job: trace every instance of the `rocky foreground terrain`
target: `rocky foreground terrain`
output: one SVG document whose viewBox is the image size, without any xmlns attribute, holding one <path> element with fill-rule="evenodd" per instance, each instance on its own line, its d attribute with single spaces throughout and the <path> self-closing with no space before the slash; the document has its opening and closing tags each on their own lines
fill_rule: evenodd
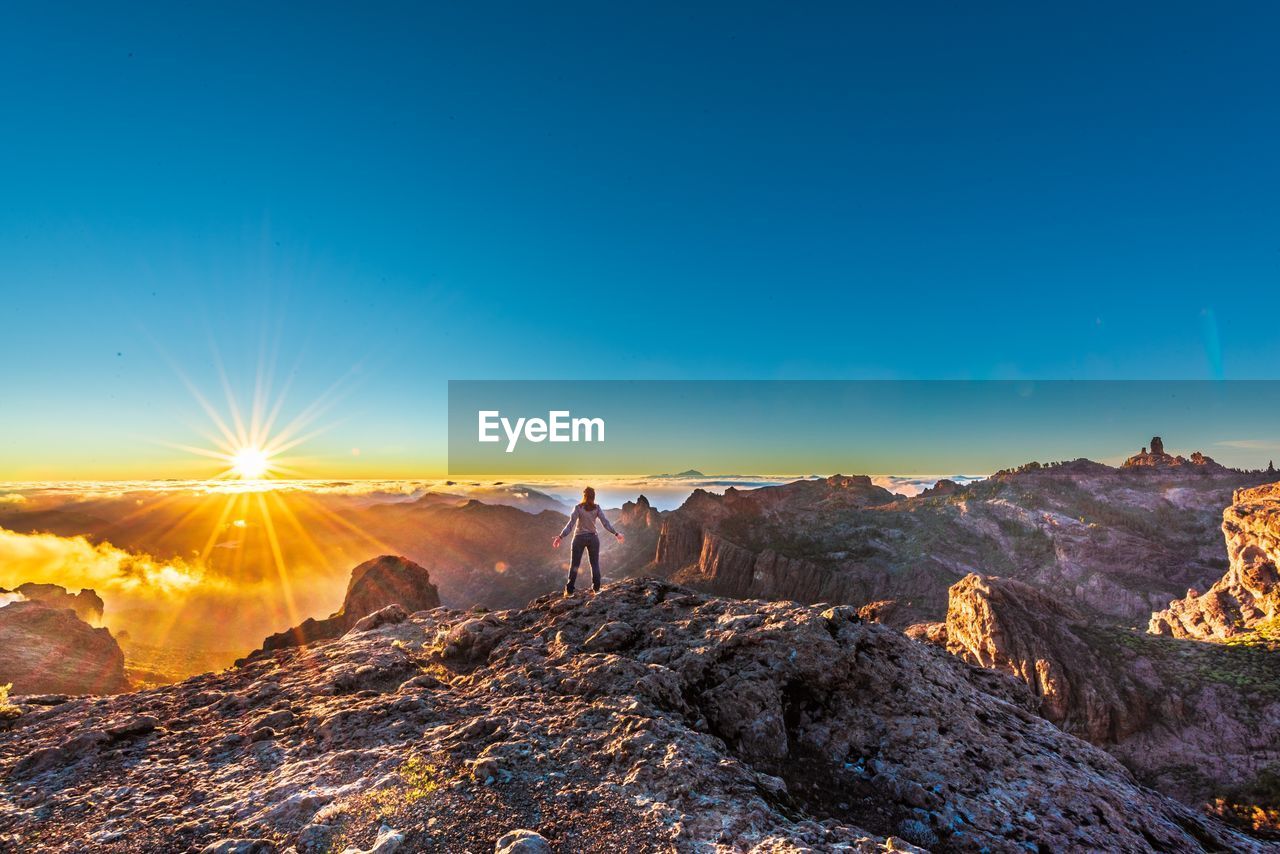
<svg viewBox="0 0 1280 854">
<path fill-rule="evenodd" d="M 496 612 L 386 608 L 364 617 L 339 639 L 264 653 L 239 668 L 148 691 L 100 698 L 17 698 L 22 715 L 0 743 L 0 839 L 12 850 L 31 851 L 451 851 L 629 851 L 868 851 L 928 849 L 939 851 L 1258 851 L 1264 845 L 1139 784 L 1120 762 L 1029 711 L 1034 700 L 1021 684 L 859 618 L 853 608 L 717 599 L 660 580 L 632 580 L 608 586 L 599 597 L 543 597 L 523 609 Z"/>
</svg>

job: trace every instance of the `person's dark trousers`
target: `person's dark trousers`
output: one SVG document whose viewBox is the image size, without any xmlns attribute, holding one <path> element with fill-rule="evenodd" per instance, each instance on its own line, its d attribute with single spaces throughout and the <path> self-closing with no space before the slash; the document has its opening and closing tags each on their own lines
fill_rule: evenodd
<svg viewBox="0 0 1280 854">
<path fill-rule="evenodd" d="M 598 535 L 593 532 L 577 534 L 572 541 L 571 550 L 572 558 L 567 580 L 566 591 L 571 594 L 574 592 L 579 567 L 584 549 L 587 551 L 591 566 L 593 590 L 598 591 L 601 584 L 601 576 L 599 562 L 600 541 Z"/>
</svg>

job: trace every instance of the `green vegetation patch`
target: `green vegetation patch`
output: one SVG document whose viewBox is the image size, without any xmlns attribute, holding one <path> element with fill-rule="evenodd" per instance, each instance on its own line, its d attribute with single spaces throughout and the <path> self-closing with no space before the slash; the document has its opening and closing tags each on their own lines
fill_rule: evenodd
<svg viewBox="0 0 1280 854">
<path fill-rule="evenodd" d="M 1141 656 L 1153 661 L 1158 671 L 1174 687 L 1188 692 L 1207 683 L 1223 684 L 1266 700 L 1280 699 L 1280 625 L 1269 626 L 1265 631 L 1273 635 L 1268 638 L 1257 632 L 1223 643 L 1209 642 L 1152 635 L 1118 626 L 1092 625 L 1078 631 L 1094 650 L 1104 657 L 1112 660 Z"/>
<path fill-rule="evenodd" d="M 10 682 L 9 684 L 0 685 L 0 729 L 6 729 L 10 727 L 17 718 L 21 716 L 21 709 L 9 701 L 9 696 L 12 686 Z"/>
</svg>

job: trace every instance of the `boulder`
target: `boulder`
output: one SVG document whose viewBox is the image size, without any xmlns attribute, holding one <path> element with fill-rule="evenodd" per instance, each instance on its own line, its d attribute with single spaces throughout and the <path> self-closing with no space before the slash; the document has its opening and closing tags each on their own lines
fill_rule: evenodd
<svg viewBox="0 0 1280 854">
<path fill-rule="evenodd" d="M 353 570 L 341 608 L 326 619 L 309 618 L 293 628 L 267 637 L 259 650 L 236 663 L 241 664 L 267 652 L 336 638 L 355 628 L 364 631 L 401 620 L 410 613 L 440 606 L 438 591 L 426 569 L 404 557 L 384 555 L 361 564 Z M 374 617 L 365 623 L 360 622 L 369 617 Z"/>
<path fill-rule="evenodd" d="M 127 690 L 123 653 L 108 629 L 92 627 L 68 608 L 52 607 L 44 602 L 31 599 L 12 603 L 0 608 L 0 684 L 11 683 L 13 694 L 104 694 Z"/>
<path fill-rule="evenodd" d="M 552 854 L 553 850 L 547 840 L 541 835 L 534 831 L 526 829 L 518 829 L 509 832 L 500 837 L 495 844 L 494 854 Z"/>
</svg>

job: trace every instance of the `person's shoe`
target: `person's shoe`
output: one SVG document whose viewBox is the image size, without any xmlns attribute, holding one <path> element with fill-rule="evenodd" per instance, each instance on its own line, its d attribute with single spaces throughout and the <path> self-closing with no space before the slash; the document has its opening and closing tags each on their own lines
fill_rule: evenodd
<svg viewBox="0 0 1280 854">
<path fill-rule="evenodd" d="M 593 596 L 599 594 L 600 592 L 600 587 L 594 587 L 593 586 L 592 591 Z"/>
<path fill-rule="evenodd" d="M 574 595 L 574 591 L 570 588 L 566 588 L 563 593 L 564 598 L 572 597 Z"/>
</svg>

